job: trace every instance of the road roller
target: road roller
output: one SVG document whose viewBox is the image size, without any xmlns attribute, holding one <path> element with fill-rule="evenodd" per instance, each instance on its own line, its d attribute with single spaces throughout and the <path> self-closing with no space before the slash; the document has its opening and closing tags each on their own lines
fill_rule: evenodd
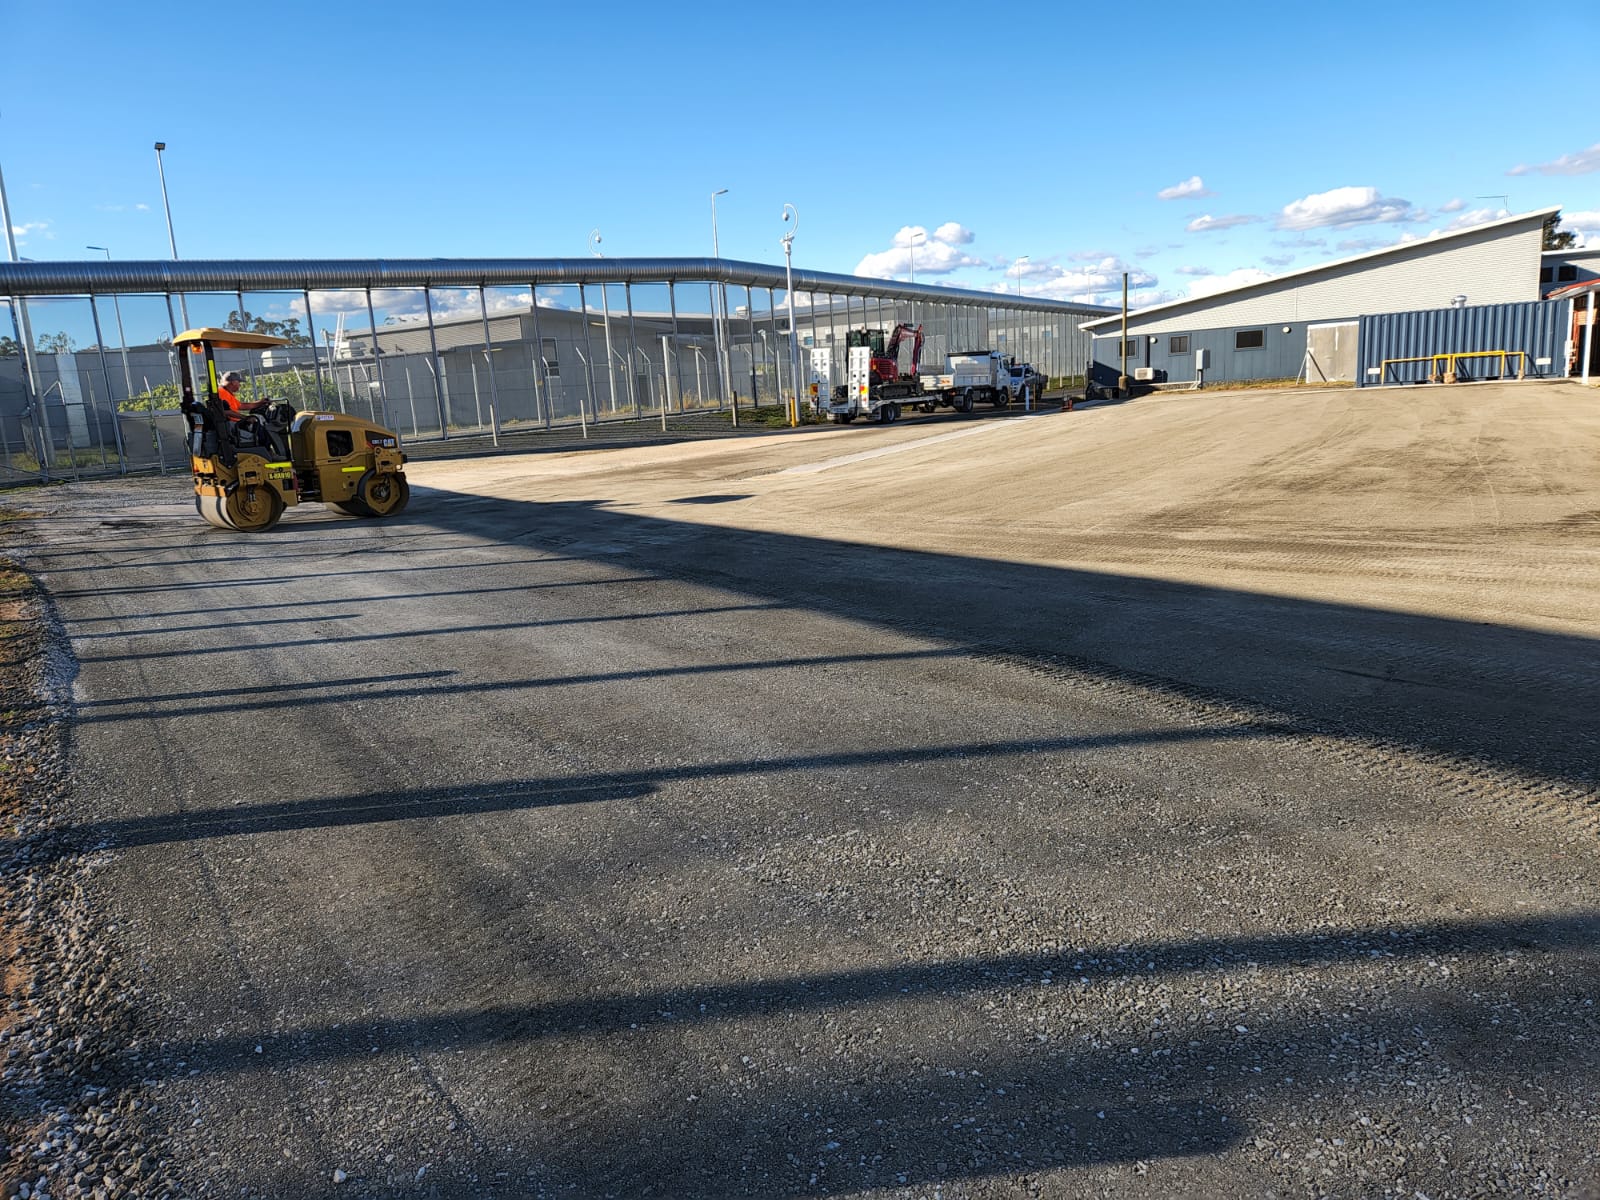
<svg viewBox="0 0 1600 1200">
<path fill-rule="evenodd" d="M 295 410 L 286 400 L 241 404 L 233 392 L 220 386 L 216 350 L 258 351 L 289 344 L 278 336 L 202 327 L 183 332 L 173 340 L 180 364 L 181 408 L 186 418 L 197 511 L 212 526 L 245 533 L 272 529 L 288 506 L 317 501 L 359 518 L 387 518 L 404 511 L 410 490 L 403 471 L 406 460 L 396 433 L 346 413 Z"/>
</svg>

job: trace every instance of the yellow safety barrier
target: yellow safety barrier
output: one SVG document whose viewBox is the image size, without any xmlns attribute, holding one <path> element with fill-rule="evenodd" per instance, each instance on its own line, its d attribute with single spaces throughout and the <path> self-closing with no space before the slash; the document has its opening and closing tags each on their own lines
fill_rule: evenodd
<svg viewBox="0 0 1600 1200">
<path fill-rule="evenodd" d="M 1451 352 L 1383 360 L 1380 367 L 1380 382 L 1387 382 L 1389 368 L 1393 365 L 1411 362 L 1430 362 L 1430 378 L 1435 382 L 1454 383 L 1457 377 L 1457 362 L 1462 359 L 1485 358 L 1500 358 L 1499 378 L 1504 379 L 1507 373 L 1507 358 L 1518 357 L 1517 379 L 1525 378 L 1527 353 L 1522 351 L 1492 350 L 1491 351 Z M 1436 367 L 1440 363 L 1445 364 L 1442 371 Z"/>
</svg>

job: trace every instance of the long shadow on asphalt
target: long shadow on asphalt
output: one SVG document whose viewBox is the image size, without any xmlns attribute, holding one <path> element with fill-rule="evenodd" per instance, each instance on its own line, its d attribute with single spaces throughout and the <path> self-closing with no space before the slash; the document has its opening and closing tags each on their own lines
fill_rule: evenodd
<svg viewBox="0 0 1600 1200">
<path fill-rule="evenodd" d="M 691 608 L 462 626 L 433 626 L 416 630 L 368 634 L 354 632 L 342 635 L 320 634 L 314 637 L 275 639 L 270 643 L 274 651 L 293 648 L 374 642 L 403 641 L 416 638 L 443 638 L 584 625 L 665 620 L 743 612 L 784 611 L 790 607 L 774 602 L 750 604 L 719 605 Z M 120 655 L 79 655 L 80 664 L 146 661 L 167 657 L 184 659 L 250 653 L 258 648 L 253 642 L 210 646 L 180 645 L 165 651 L 143 651 Z M 187 632 L 200 632 L 227 637 L 231 623 L 224 618 L 234 611 L 231 607 L 226 614 L 218 614 L 218 619 L 205 625 L 187 626 L 161 625 L 158 630 L 146 630 L 146 635 L 157 632 L 164 637 Z M 306 617 L 302 615 L 286 618 L 256 618 L 240 621 L 238 626 L 251 628 L 276 624 L 305 625 Z M 77 641 L 127 636 L 125 630 L 114 633 L 75 634 Z M 316 618 L 321 621 L 360 619 L 358 614 L 325 613 Z"/>
<path fill-rule="evenodd" d="M 566 1000 L 245 1033 L 165 1045 L 167 1071 L 249 1077 L 304 1068 L 318 1080 L 376 1053 L 442 1055 L 493 1075 L 506 1049 L 547 1040 L 555 1057 L 497 1085 L 506 1103 L 532 1108 L 542 1095 L 552 1101 L 550 1113 L 516 1113 L 528 1131 L 503 1153 L 475 1130 L 474 1176 L 487 1179 L 498 1166 L 521 1176 L 533 1162 L 558 1186 L 637 1194 L 646 1182 L 667 1196 L 790 1195 L 987 1177 L 1071 1166 L 1215 1153 L 1250 1135 L 1249 1110 L 1264 1101 L 1288 1112 L 1307 1099 L 1338 1095 L 1381 1062 L 1410 1062 L 1403 1074 L 1450 1094 L 1465 1081 L 1491 1097 L 1539 1077 L 1544 1101 L 1583 1106 L 1600 1082 L 1585 1044 L 1595 1035 L 1590 950 L 1600 932 L 1600 911 L 1558 917 L 1440 922 L 999 955 Z M 1285 972 L 1315 985 L 1320 1011 L 1278 1017 L 1219 1011 L 1205 1025 L 1161 1022 L 1156 1008 L 1123 1023 L 1094 1020 L 1105 994 L 1246 970 Z M 1488 995 L 1442 997 L 1416 970 L 1448 960 L 1460 970 L 1530 952 L 1538 956 L 1540 984 L 1495 985 Z M 818 1048 L 798 1079 L 768 1060 L 751 1025 L 779 1020 Z M 999 1001 L 981 1051 L 941 1051 L 916 1031 L 969 1019 L 986 998 Z M 579 1089 L 621 1089 L 638 1102 L 596 1112 L 575 1095 L 560 1060 L 585 1044 L 597 1048 Z M 1370 1008 L 1370 984 L 1400 974 L 1410 980 L 1380 1012 Z M 1357 1138 L 1362 1101 L 1352 1100 L 1326 1134 Z M 1558 1029 L 1537 1023 L 1535 1012 L 1584 1012 Z M 1099 1031 L 1093 1040 L 1078 1031 L 1079 1012 Z M 653 1063 L 648 1079 L 633 1078 L 642 1059 Z M 850 1032 L 828 1032 L 836 1016 Z"/>
<path fill-rule="evenodd" d="M 501 783 L 326 797 L 276 803 L 188 809 L 164 814 L 122 818 L 58 827 L 48 843 L 34 846 L 31 861 L 74 851 L 127 848 L 226 837 L 532 809 L 646 796 L 668 785 L 700 781 L 938 761 L 1000 760 L 1053 753 L 1081 752 L 1122 745 L 1164 745 L 1267 737 L 1287 730 L 1257 725 L 1218 726 L 926 746 L 893 745 L 877 750 L 730 760 L 634 771 L 599 772 Z M 330 702 L 347 701 L 351 680 L 331 680 L 320 685 L 331 690 Z M 317 698 L 300 696 L 280 703 L 300 708 Z M 0 858 L 18 843 L 0 839 Z M 430 672 L 395 679 L 429 678 Z M 277 706 L 274 700 L 251 709 Z M 288 690 L 307 685 L 281 685 Z"/>
<path fill-rule="evenodd" d="M 584 558 L 588 546 L 604 546 L 593 560 L 720 587 L 751 598 L 805 607 L 945 641 L 956 648 L 1145 685 L 1296 726 L 1305 732 L 1343 734 L 1514 771 L 1586 790 L 1600 785 L 1600 748 L 1592 715 L 1600 709 L 1600 642 L 1577 636 L 1084 570 L 864 545 L 822 538 L 678 522 L 589 502 L 535 503 L 435 493 L 408 520 Z"/>
</svg>

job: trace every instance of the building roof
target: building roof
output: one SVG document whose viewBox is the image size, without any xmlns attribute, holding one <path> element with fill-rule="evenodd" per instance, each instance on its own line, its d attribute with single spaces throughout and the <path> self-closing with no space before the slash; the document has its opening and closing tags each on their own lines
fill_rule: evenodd
<svg viewBox="0 0 1600 1200">
<path fill-rule="evenodd" d="M 1190 307 L 1212 307 L 1255 292 L 1280 287 L 1285 281 L 1342 270 L 1357 264 L 1369 265 L 1425 247 L 1441 246 L 1494 229 L 1544 221 L 1551 213 L 1560 212 L 1559 206 L 1552 206 L 1421 239 L 1410 241 L 1274 276 L 1201 297 L 1188 297 L 1129 311 L 1129 319 Z M 1117 325 L 1122 318 L 1119 314 L 1081 323 L 1079 329 L 1092 330 Z"/>
<path fill-rule="evenodd" d="M 1600 290 L 1600 278 L 1596 278 L 1564 285 L 1551 291 L 1544 296 L 1545 301 L 1563 299 L 1587 292 L 1591 293 Z"/>
</svg>

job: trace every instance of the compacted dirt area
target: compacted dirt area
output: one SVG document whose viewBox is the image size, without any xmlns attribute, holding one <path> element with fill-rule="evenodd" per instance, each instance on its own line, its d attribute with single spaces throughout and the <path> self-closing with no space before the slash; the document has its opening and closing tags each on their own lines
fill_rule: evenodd
<svg viewBox="0 0 1600 1200">
<path fill-rule="evenodd" d="M 1600 409 L 1595 392 L 1565 384 L 1301 393 L 1173 393 L 1063 413 L 935 419 L 707 442 L 416 461 L 408 513 L 369 523 L 306 505 L 255 537 L 201 525 L 182 478 L 67 485 L 11 494 L 0 543 L 24 570 L 4 582 L 8 1017 L 0 1026 L 9 1182 L 51 1195 L 670 1196 L 1593 1196 L 1600 1166 L 1600 745 Z"/>
</svg>

